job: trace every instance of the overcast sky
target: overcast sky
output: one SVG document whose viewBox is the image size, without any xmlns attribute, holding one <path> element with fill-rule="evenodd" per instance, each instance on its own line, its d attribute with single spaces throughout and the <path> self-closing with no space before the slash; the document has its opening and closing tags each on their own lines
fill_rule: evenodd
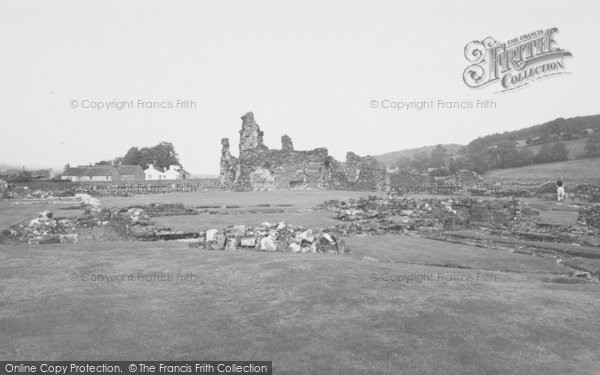
<svg viewBox="0 0 600 375">
<path fill-rule="evenodd" d="M 0 163 L 33 166 L 62 167 L 65 163 L 82 164 L 121 156 L 132 146 L 151 146 L 165 140 L 173 143 L 185 168 L 193 173 L 215 174 L 219 171 L 220 139 L 228 136 L 236 155 L 242 114 L 253 110 L 269 147 L 279 148 L 281 134 L 291 135 L 296 149 L 326 148 L 340 161 L 349 150 L 364 156 L 440 143 L 466 143 L 478 136 L 537 124 L 556 118 L 599 113 L 600 1 L 500 1 L 484 5 L 482 1 L 234 1 L 0 1 Z M 499 85 L 473 90 L 465 85 L 461 77 L 468 64 L 463 54 L 465 44 L 491 36 L 502 42 L 550 26 L 560 29 L 555 41 L 575 56 L 564 61 L 571 74 L 541 80 L 514 92 L 497 93 Z M 498 108 L 487 110 L 470 109 L 405 111 L 370 107 L 371 100 L 411 101 L 427 99 L 456 101 L 492 99 Z M 194 100 L 197 108 L 137 109 L 138 101 Z M 81 107 L 84 101 L 134 101 L 134 108 L 102 110 Z"/>
</svg>

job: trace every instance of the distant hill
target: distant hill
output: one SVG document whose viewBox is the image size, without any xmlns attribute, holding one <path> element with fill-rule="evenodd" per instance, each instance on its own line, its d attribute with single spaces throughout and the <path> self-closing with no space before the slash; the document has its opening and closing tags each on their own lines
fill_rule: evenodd
<svg viewBox="0 0 600 375">
<path fill-rule="evenodd" d="M 595 139 L 600 132 L 600 115 L 591 115 L 568 118 L 559 118 L 537 125 L 513 131 L 493 134 L 475 139 L 468 144 L 466 150 L 467 157 L 476 171 L 481 172 L 490 170 L 517 167 L 533 164 L 537 164 L 583 158 L 591 155 L 586 155 L 585 146 L 590 139 Z"/>
<path fill-rule="evenodd" d="M 548 143 L 558 141 L 568 141 L 573 139 L 584 138 L 591 134 L 600 131 L 600 115 L 592 115 L 588 116 L 580 116 L 566 119 L 561 117 L 541 124 L 528 127 L 513 131 L 508 131 L 501 133 L 497 133 L 482 137 L 480 139 L 491 143 L 495 143 L 505 140 L 520 142 L 520 145 L 532 145 Z"/>
<path fill-rule="evenodd" d="M 22 170 L 23 168 L 23 166 L 18 166 L 6 164 L 0 163 L 0 170 Z"/>
<path fill-rule="evenodd" d="M 443 145 L 451 156 L 456 155 L 462 148 L 466 146 L 466 159 L 474 170 L 481 172 L 492 169 L 504 168 L 548 161 L 547 153 L 537 156 L 543 145 L 551 146 L 560 143 L 564 144 L 567 154 L 558 158 L 576 159 L 585 157 L 585 145 L 589 138 L 600 133 L 600 115 L 591 115 L 568 118 L 559 118 L 540 124 L 513 131 L 506 131 L 502 133 L 496 133 L 474 139 L 467 145 L 449 144 Z M 419 152 L 425 152 L 429 154 L 435 145 L 386 153 L 373 156 L 380 164 L 390 166 L 403 157 L 411 158 Z M 557 152 L 552 155 L 562 155 Z"/>
<path fill-rule="evenodd" d="M 32 171 L 41 169 L 52 170 L 56 170 L 56 167 L 51 167 L 47 165 L 19 165 L 0 163 L 0 171 L 13 170 L 19 170 L 19 171 L 23 170 L 23 168 L 27 171 Z"/>
<path fill-rule="evenodd" d="M 418 148 L 397 151 L 385 153 L 380 155 L 373 155 L 374 158 L 379 162 L 385 165 L 389 166 L 396 162 L 399 158 L 403 157 L 407 157 L 411 158 L 417 153 L 423 151 L 429 153 L 437 146 L 433 145 L 431 146 L 426 146 Z M 444 144 L 443 147 L 452 155 L 456 155 L 461 148 L 465 146 L 457 144 Z"/>
</svg>

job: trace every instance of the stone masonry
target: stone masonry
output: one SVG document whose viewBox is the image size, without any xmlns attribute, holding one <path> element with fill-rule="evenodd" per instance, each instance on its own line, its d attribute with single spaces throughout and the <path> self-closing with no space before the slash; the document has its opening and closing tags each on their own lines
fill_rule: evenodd
<svg viewBox="0 0 600 375">
<path fill-rule="evenodd" d="M 383 188 L 385 177 L 385 170 L 379 167 L 375 159 L 369 156 L 361 157 L 351 152 L 347 153 L 345 167 L 328 154 L 328 150 L 322 147 L 306 151 L 294 150 L 292 139 L 286 134 L 281 137 L 281 150 L 269 149 L 263 142 L 263 132 L 255 121 L 253 112 L 249 112 L 242 116 L 242 128 L 240 132 L 239 155 L 238 159 L 231 155 L 229 141 L 226 137 L 221 140 L 222 150 L 220 169 L 220 184 L 222 188 L 241 191 L 289 189 L 334 189 L 379 190 Z"/>
</svg>

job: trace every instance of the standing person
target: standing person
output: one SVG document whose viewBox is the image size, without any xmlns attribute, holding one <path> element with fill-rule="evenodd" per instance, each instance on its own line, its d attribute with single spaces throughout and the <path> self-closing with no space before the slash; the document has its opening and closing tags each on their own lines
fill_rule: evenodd
<svg viewBox="0 0 600 375">
<path fill-rule="evenodd" d="M 563 202 L 565 198 L 565 194 L 564 187 L 562 179 L 562 177 L 559 177 L 556 184 L 557 186 L 557 198 L 559 202 Z"/>
</svg>

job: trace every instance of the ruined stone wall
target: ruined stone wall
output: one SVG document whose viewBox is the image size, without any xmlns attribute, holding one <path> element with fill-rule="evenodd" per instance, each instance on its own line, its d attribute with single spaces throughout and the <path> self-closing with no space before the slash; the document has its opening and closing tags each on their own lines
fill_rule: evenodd
<svg viewBox="0 0 600 375">
<path fill-rule="evenodd" d="M 393 173 L 389 175 L 389 182 L 390 186 L 410 186 L 427 185 L 434 182 L 434 178 L 428 175 L 415 172 L 399 172 L 397 173 Z"/>
<path fill-rule="evenodd" d="M 230 152 L 229 141 L 225 137 L 222 141 L 222 149 L 220 175 L 221 187 L 241 191 L 287 189 L 340 189 L 373 190 L 383 188 L 385 172 L 383 168 L 378 168 L 376 160 L 371 157 L 361 157 L 353 153 L 348 154 L 345 168 L 328 154 L 327 148 L 318 148 L 306 151 L 295 151 L 292 140 L 287 134 L 281 137 L 282 146 L 280 150 L 270 149 L 263 144 L 263 133 L 255 120 L 252 111 L 242 116 L 242 128 L 240 132 L 239 158 L 233 157 Z"/>
<path fill-rule="evenodd" d="M 235 189 L 240 190 L 266 190 L 300 188 L 308 188 L 319 189 L 326 188 L 328 171 L 325 162 L 328 156 L 328 152 L 324 147 L 309 151 L 303 151 L 258 149 L 245 152 L 240 161 L 241 166 L 239 179 Z"/>
<path fill-rule="evenodd" d="M 347 184 L 348 188 L 355 190 L 381 190 L 385 182 L 385 169 L 379 167 L 376 159 L 370 156 L 361 157 L 352 152 L 348 152 L 346 156 L 346 168 Z"/>
<path fill-rule="evenodd" d="M 236 182 L 239 176 L 239 167 L 240 167 L 238 159 L 234 157 L 230 154 L 230 150 L 229 139 L 224 138 L 221 140 L 222 148 L 222 152 L 220 166 L 220 178 L 219 182 L 221 188 L 231 188 Z"/>
</svg>

